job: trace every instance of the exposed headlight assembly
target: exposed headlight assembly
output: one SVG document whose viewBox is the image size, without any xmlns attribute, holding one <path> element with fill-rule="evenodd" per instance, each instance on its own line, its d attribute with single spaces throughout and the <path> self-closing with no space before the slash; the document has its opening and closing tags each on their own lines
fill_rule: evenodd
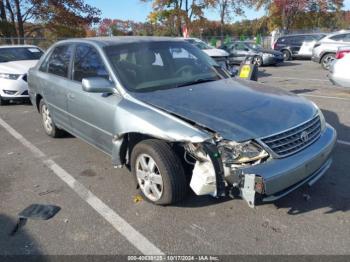
<svg viewBox="0 0 350 262">
<path fill-rule="evenodd" d="M 16 80 L 21 76 L 18 74 L 14 74 L 0 73 L 0 78 L 12 80 Z"/>
<path fill-rule="evenodd" d="M 269 154 L 260 146 L 256 143 L 252 141 L 242 143 L 238 143 L 229 141 L 222 141 L 218 147 L 223 161 L 226 164 L 231 164 L 242 165 L 246 164 L 259 162 L 269 157 Z"/>
</svg>

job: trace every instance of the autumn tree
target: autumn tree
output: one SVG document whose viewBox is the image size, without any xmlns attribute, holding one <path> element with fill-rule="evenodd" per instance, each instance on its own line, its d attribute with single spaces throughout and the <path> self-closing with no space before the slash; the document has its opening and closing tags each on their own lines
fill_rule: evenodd
<svg viewBox="0 0 350 262">
<path fill-rule="evenodd" d="M 49 29 L 58 36 L 73 36 L 80 33 L 85 32 L 85 26 L 99 21 L 100 10 L 87 4 L 82 0 L 0 0 L 0 12 L 1 22 L 12 25 L 11 26 L 10 30 L 6 30 L 6 27 L 2 27 L 2 32 L 5 32 L 5 36 L 14 36 L 23 39 L 26 35 L 30 35 L 33 30 L 43 26 Z M 26 24 L 31 24 L 31 27 L 26 26 Z"/>
<path fill-rule="evenodd" d="M 191 31 L 192 27 L 192 23 L 194 19 L 199 19 L 203 18 L 204 14 L 204 10 L 210 6 L 216 1 L 213 0 L 139 0 L 145 2 L 152 2 L 153 12 L 149 16 L 150 22 L 155 23 L 160 22 L 161 24 L 165 24 L 170 27 L 172 27 L 172 32 L 180 37 L 182 34 L 182 26 L 185 25 Z"/>
<path fill-rule="evenodd" d="M 250 5 L 251 1 L 249 0 L 217 0 L 213 2 L 215 3 L 211 3 L 213 7 L 217 9 L 219 11 L 220 17 L 220 33 L 222 43 L 224 40 L 224 31 L 225 23 L 230 22 L 232 19 L 234 15 L 240 15 L 244 14 L 243 7 L 246 6 Z"/>
</svg>

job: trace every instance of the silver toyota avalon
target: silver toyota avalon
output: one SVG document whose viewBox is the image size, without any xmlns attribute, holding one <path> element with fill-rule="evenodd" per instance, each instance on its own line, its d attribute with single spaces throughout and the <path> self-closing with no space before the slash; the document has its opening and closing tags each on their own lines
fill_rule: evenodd
<svg viewBox="0 0 350 262">
<path fill-rule="evenodd" d="M 144 198 L 156 204 L 163 205 L 171 204 L 183 199 L 190 188 L 198 195 L 211 195 L 215 197 L 240 196 L 252 207 L 259 201 L 268 202 L 282 197 L 304 184 L 313 185 L 327 170 L 331 164 L 330 156 L 336 140 L 336 131 L 325 122 L 324 116 L 317 106 L 305 99 L 277 88 L 272 88 L 252 82 L 233 79 L 212 59 L 196 47 L 179 39 L 146 37 L 116 37 L 67 40 L 56 43 L 50 48 L 35 67 L 28 72 L 29 92 L 32 102 L 41 114 L 44 129 L 49 136 L 58 137 L 66 131 L 94 146 L 111 156 L 112 164 L 117 168 L 127 167 L 131 172 Z"/>
</svg>

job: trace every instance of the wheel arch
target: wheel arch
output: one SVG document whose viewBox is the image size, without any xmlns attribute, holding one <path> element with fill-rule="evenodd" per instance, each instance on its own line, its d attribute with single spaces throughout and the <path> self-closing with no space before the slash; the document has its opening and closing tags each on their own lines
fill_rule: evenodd
<svg viewBox="0 0 350 262">
<path fill-rule="evenodd" d="M 39 109 L 40 102 L 43 98 L 44 97 L 40 94 L 36 94 L 35 99 L 35 104 L 38 111 L 40 114 L 40 107 Z"/>
</svg>

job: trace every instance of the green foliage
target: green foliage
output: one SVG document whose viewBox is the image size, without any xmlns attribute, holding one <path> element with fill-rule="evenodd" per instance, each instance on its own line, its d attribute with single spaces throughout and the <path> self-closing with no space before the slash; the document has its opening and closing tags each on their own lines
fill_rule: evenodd
<svg viewBox="0 0 350 262">
<path fill-rule="evenodd" d="M 218 39 L 214 37 L 210 39 L 210 45 L 214 47 L 216 47 L 216 44 L 218 40 L 216 40 Z"/>
<path fill-rule="evenodd" d="M 256 44 L 261 45 L 262 41 L 261 33 L 260 35 L 259 33 L 256 37 Z"/>
<path fill-rule="evenodd" d="M 224 44 L 227 45 L 231 43 L 231 37 L 228 35 L 227 34 L 224 40 Z"/>
</svg>

